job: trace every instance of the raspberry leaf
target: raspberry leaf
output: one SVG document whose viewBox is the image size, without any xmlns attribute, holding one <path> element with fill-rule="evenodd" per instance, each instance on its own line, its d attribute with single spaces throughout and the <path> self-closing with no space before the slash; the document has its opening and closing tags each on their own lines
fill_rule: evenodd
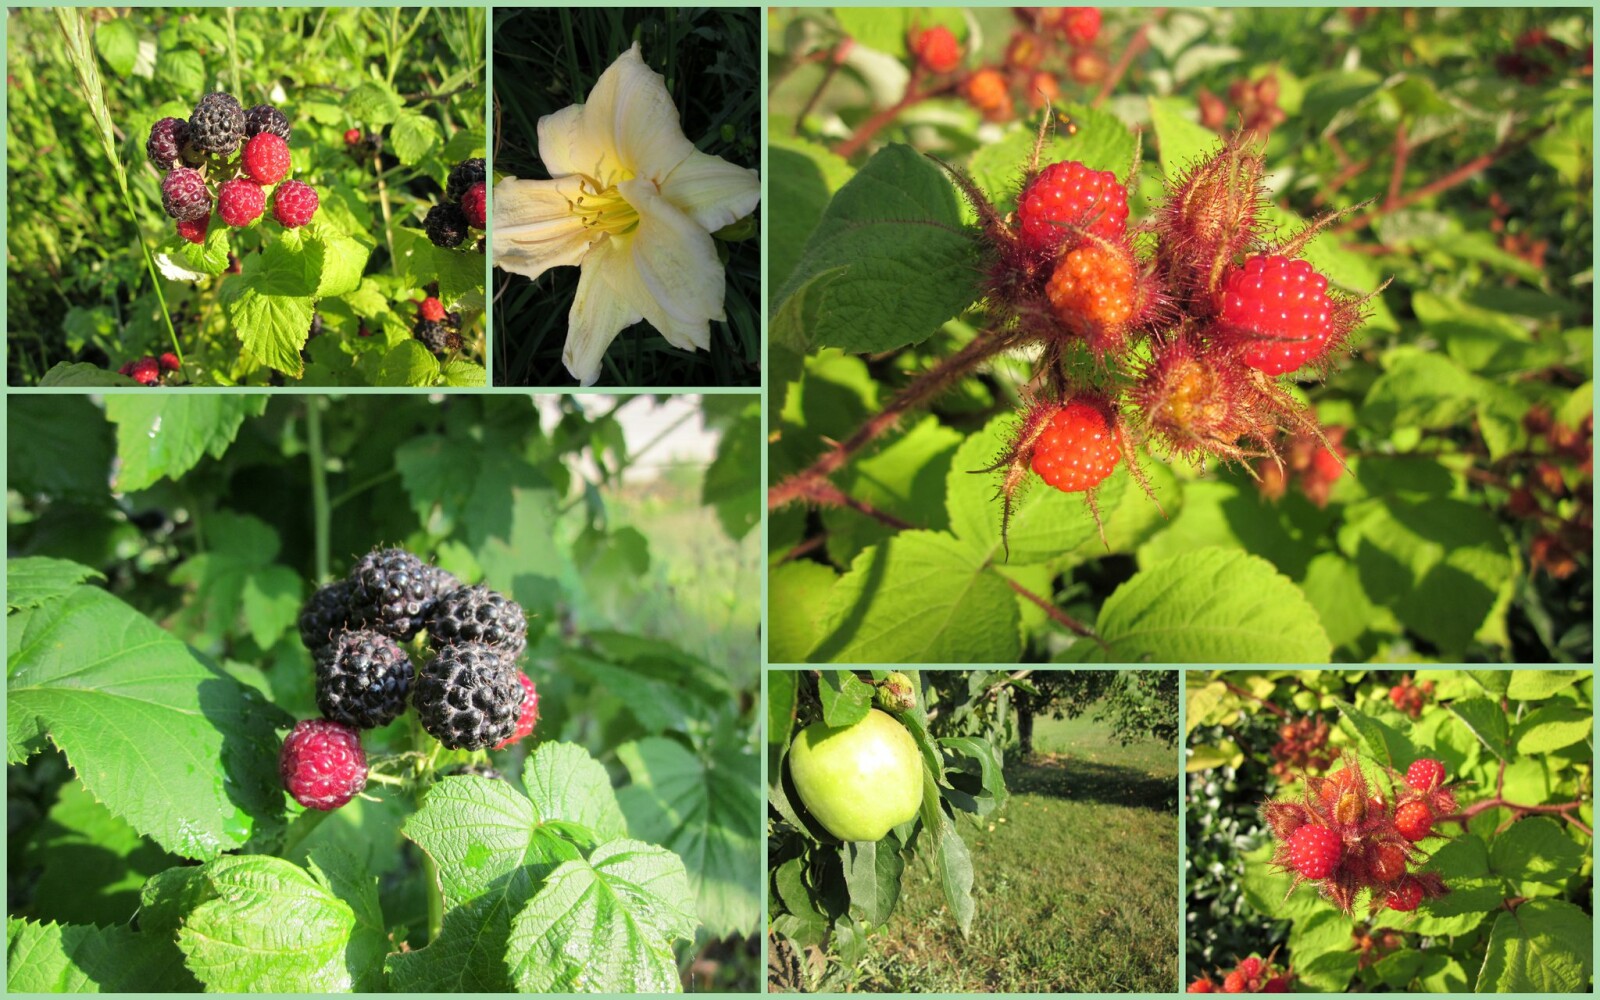
<svg viewBox="0 0 1600 1000">
<path fill-rule="evenodd" d="M 105 405 L 107 418 L 117 426 L 117 455 L 120 465 L 115 483 L 118 490 L 131 491 L 145 489 L 164 478 L 176 481 L 208 455 L 221 458 L 233 441 L 245 417 L 262 414 L 267 403 L 263 396 L 227 395 L 124 394 L 107 397 Z"/>
<path fill-rule="evenodd" d="M 283 801 L 274 766 L 279 741 L 273 728 L 287 725 L 289 718 L 114 596 L 96 587 L 78 586 L 66 594 L 9 616 L 8 753 L 14 763 L 45 733 L 65 755 L 88 791 L 114 814 L 173 854 L 204 859 L 241 846 L 278 826 Z"/>
<path fill-rule="evenodd" d="M 682 859 L 697 901 L 696 911 L 711 934 L 721 936 L 758 923 L 761 911 L 760 850 L 762 839 L 759 758 L 744 751 L 744 742 L 727 716 L 717 721 L 713 737 L 696 754 L 674 739 L 654 737 L 621 745 L 616 753 L 633 781 L 618 792 L 618 801 L 632 835 L 675 851 Z"/>
<path fill-rule="evenodd" d="M 1255 662 L 1324 663 L 1330 658 L 1331 645 L 1313 609 L 1297 587 L 1262 558 L 1220 548 L 1205 548 L 1145 567 L 1108 598 L 1099 614 L 1098 633 L 1111 647 L 1109 651 L 1088 642 L 1075 644 L 1070 651 L 1086 661 L 1131 662 Z"/>
<path fill-rule="evenodd" d="M 8 918 L 8 991 L 15 993 L 103 992 L 191 992 L 199 987 L 183 967 L 181 953 L 164 937 L 148 933 L 137 933 L 124 926 L 105 927 L 44 923 L 14 917 Z"/>
<path fill-rule="evenodd" d="M 69 560 L 44 557 L 30 557 L 8 560 L 6 568 L 6 606 L 8 612 L 36 607 L 66 596 L 80 584 L 92 579 L 104 580 L 102 573 Z"/>
<path fill-rule="evenodd" d="M 242 274 L 224 283 L 222 297 L 229 320 L 235 327 L 245 348 L 259 361 L 294 377 L 299 377 L 303 369 L 300 351 L 306 342 L 313 313 L 313 297 L 320 280 L 320 264 L 285 238 L 269 243 L 261 254 L 248 255 L 243 264 Z"/>
<path fill-rule="evenodd" d="M 1593 919 L 1571 903 L 1555 900 L 1533 900 L 1520 905 L 1515 912 L 1502 913 L 1494 923 L 1483 967 L 1477 978 L 1476 989 L 1481 992 L 1550 993 L 1586 991 L 1592 974 Z"/>
<path fill-rule="evenodd" d="M 434 119 L 413 110 L 408 109 L 400 114 L 389 134 L 391 148 L 402 164 L 410 166 L 419 162 L 442 143 L 442 137 L 438 124 Z"/>
</svg>

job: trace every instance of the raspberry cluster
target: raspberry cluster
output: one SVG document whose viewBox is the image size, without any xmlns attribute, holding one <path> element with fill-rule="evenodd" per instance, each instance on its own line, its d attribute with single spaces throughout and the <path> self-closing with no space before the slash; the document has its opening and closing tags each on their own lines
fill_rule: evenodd
<svg viewBox="0 0 1600 1000">
<path fill-rule="evenodd" d="M 1228 87 L 1226 100 L 1201 87 L 1197 96 L 1201 125 L 1220 133 L 1232 122 L 1241 123 L 1243 129 L 1257 132 L 1265 136 L 1271 129 L 1287 121 L 1287 114 L 1278 104 L 1281 87 L 1275 73 L 1269 72 L 1255 81 L 1244 79 L 1235 81 Z"/>
<path fill-rule="evenodd" d="M 1345 458 L 1348 453 L 1342 443 L 1348 428 L 1331 424 L 1322 429 L 1320 436 L 1303 430 L 1291 434 L 1279 457 L 1257 459 L 1254 468 L 1258 490 L 1265 499 L 1275 501 L 1283 497 L 1291 483 L 1296 484 L 1304 496 L 1319 508 L 1326 507 L 1334 485 L 1346 472 Z"/>
<path fill-rule="evenodd" d="M 118 369 L 118 373 L 131 378 L 143 386 L 154 386 L 162 384 L 164 377 L 181 371 L 181 365 L 175 353 L 165 352 L 158 357 L 147 355 L 136 360 L 127 362 Z"/>
<path fill-rule="evenodd" d="M 1339 756 L 1340 749 L 1327 743 L 1331 728 L 1326 719 L 1315 716 L 1304 716 L 1282 724 L 1279 729 L 1279 741 L 1270 749 L 1273 760 L 1272 771 L 1285 785 L 1296 781 L 1307 771 L 1326 771 Z"/>
<path fill-rule="evenodd" d="M 188 119 L 164 118 L 154 124 L 146 141 L 147 157 L 158 170 L 166 172 L 161 184 L 163 209 L 175 222 L 178 234 L 191 243 L 204 244 L 214 207 L 227 226 L 239 228 L 251 225 L 266 212 L 270 190 L 273 216 L 285 229 L 306 225 L 319 207 L 315 190 L 302 182 L 286 179 L 292 169 L 288 145 L 292 127 L 283 111 L 265 103 L 245 110 L 232 95 L 219 91 L 203 95 Z"/>
<path fill-rule="evenodd" d="M 1301 800 L 1268 801 L 1263 813 L 1278 843 L 1272 864 L 1293 876 L 1290 893 L 1304 881 L 1316 884 L 1321 894 L 1349 915 L 1359 895 L 1367 893 L 1373 914 L 1385 908 L 1405 912 L 1414 911 L 1423 899 L 1441 897 L 1449 891 L 1437 874 L 1416 870 L 1428 856 L 1416 844 L 1432 835 L 1435 820 L 1456 810 L 1455 794 L 1445 785 L 1446 769 L 1440 761 L 1426 758 L 1412 762 L 1403 778 L 1387 770 L 1392 785 L 1387 801 L 1353 761 L 1325 778 L 1306 776 Z"/>
<path fill-rule="evenodd" d="M 1263 160 L 1250 133 L 1235 135 L 1216 153 L 1170 184 L 1166 199 L 1150 220 L 1130 226 L 1127 190 L 1114 174 L 1072 160 L 1037 166 L 1047 130 L 1041 129 L 1033 164 L 1024 179 L 1015 213 L 1005 216 L 965 177 L 956 178 L 976 210 L 989 251 L 987 297 L 997 335 L 1041 348 L 1034 386 L 1011 443 L 989 470 L 1002 472 L 1003 523 L 1008 522 L 1016 491 L 1030 484 L 1029 470 L 1065 492 L 1083 492 L 1093 512 L 1095 490 L 1125 457 L 1136 480 L 1150 492 L 1132 455 L 1141 444 L 1202 465 L 1212 460 L 1243 465 L 1260 458 L 1283 470 L 1286 438 L 1291 459 L 1309 495 L 1321 503 L 1343 467 L 1339 441 L 1328 437 L 1282 376 L 1323 372 L 1363 315 L 1364 303 L 1339 294 L 1300 254 L 1328 217 L 1281 244 L 1263 237 Z"/>
<path fill-rule="evenodd" d="M 413 337 L 422 343 L 431 353 L 441 357 L 462 347 L 463 341 L 460 335 L 460 313 L 452 311 L 448 312 L 437 297 L 429 295 L 418 304 L 417 313 L 412 329 Z"/>
<path fill-rule="evenodd" d="M 1435 687 L 1433 681 L 1424 681 L 1420 685 L 1415 684 L 1412 677 L 1406 676 L 1389 690 L 1389 699 L 1395 709 L 1406 714 L 1413 719 L 1419 718 L 1423 709 L 1432 697 Z"/>
<path fill-rule="evenodd" d="M 424 218 L 423 227 L 432 244 L 443 248 L 454 249 L 466 242 L 472 229 L 483 231 L 486 226 L 486 171 L 484 158 L 472 158 L 456 164 L 448 175 L 443 201 L 431 207 Z"/>
<path fill-rule="evenodd" d="M 1521 423 L 1531 439 L 1527 454 L 1511 460 L 1506 480 L 1513 484 L 1502 509 L 1525 532 L 1530 566 L 1556 580 L 1565 580 L 1577 573 L 1584 555 L 1593 549 L 1593 413 L 1586 414 L 1575 426 L 1560 421 L 1542 403 L 1529 409 Z"/>
<path fill-rule="evenodd" d="M 1221 983 L 1204 974 L 1189 984 L 1186 993 L 1276 993 L 1289 992 L 1294 975 L 1291 969 L 1276 970 L 1272 954 L 1265 959 L 1253 955 L 1239 961 L 1235 968 L 1225 973 L 1219 969 L 1216 973 Z"/>
<path fill-rule="evenodd" d="M 483 586 L 464 586 L 450 574 L 403 549 L 376 550 L 357 559 L 347 577 L 318 588 L 300 611 L 299 632 L 315 664 L 315 698 L 323 718 L 299 722 L 284 745 L 279 765 L 286 789 L 307 808 L 332 809 L 344 804 L 365 786 L 368 766 L 360 744 L 360 730 L 388 725 L 413 706 L 424 729 L 451 750 L 500 749 L 531 734 L 538 716 L 538 697 L 534 682 L 515 665 L 526 645 L 526 618 L 519 605 Z M 430 653 L 419 672 L 405 645 L 426 629 Z"/>
<path fill-rule="evenodd" d="M 1061 99 L 1063 77 L 1087 89 L 1099 85 L 1109 73 L 1110 62 L 1099 43 L 1102 24 L 1101 11 L 1092 7 L 1058 7 L 1054 8 L 1013 8 L 1020 24 L 1010 38 L 1001 63 L 976 67 L 959 80 L 958 91 L 987 121 L 1002 122 L 1014 119 L 1019 101 L 1034 111 Z M 955 44 L 955 40 L 930 39 L 926 36 L 945 29 L 935 28 L 912 37 L 911 48 L 921 70 L 946 74 L 960 67 L 960 49 L 954 47 L 954 56 L 940 60 Z"/>
</svg>

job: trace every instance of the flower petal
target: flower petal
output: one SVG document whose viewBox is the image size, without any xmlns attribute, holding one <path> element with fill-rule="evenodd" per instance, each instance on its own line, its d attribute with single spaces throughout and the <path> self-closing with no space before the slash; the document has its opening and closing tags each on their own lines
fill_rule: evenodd
<svg viewBox="0 0 1600 1000">
<path fill-rule="evenodd" d="M 621 169 L 609 144 L 609 135 L 603 130 L 592 130 L 588 124 L 584 104 L 575 104 L 540 118 L 537 128 L 540 158 L 550 175 L 557 178 L 578 174 L 597 180 L 617 173 Z"/>
<path fill-rule="evenodd" d="M 643 318 L 626 298 L 615 290 L 613 279 L 618 269 L 631 270 L 625 240 L 610 239 L 600 244 L 583 260 L 579 282 L 568 319 L 568 331 L 562 359 L 569 372 L 583 386 L 590 386 L 598 379 L 604 354 L 619 332 Z"/>
<path fill-rule="evenodd" d="M 737 166 L 721 158 L 695 150 L 661 184 L 661 195 L 708 231 L 714 232 L 751 213 L 760 201 L 760 183 L 757 171 Z"/>
<path fill-rule="evenodd" d="M 725 273 L 713 240 L 700 225 L 666 201 L 649 181 L 633 180 L 619 185 L 619 191 L 640 216 L 639 224 L 627 240 L 632 269 L 612 268 L 609 272 L 619 292 L 673 345 L 683 349 L 704 349 L 710 345 L 709 321 L 724 319 Z"/>
<path fill-rule="evenodd" d="M 683 133 L 678 112 L 660 74 L 650 69 L 643 59 L 639 43 L 635 44 L 602 73 L 589 95 L 583 115 L 584 126 L 589 132 L 589 142 L 613 150 L 620 164 L 634 176 L 660 182 L 695 149 Z"/>
<path fill-rule="evenodd" d="M 585 226 L 581 217 L 572 211 L 571 202 L 582 193 L 580 178 L 568 177 L 551 180 L 503 179 L 494 187 L 492 239 L 493 263 L 504 270 L 536 278 L 551 267 L 578 265 L 591 245 L 606 236 Z"/>
</svg>

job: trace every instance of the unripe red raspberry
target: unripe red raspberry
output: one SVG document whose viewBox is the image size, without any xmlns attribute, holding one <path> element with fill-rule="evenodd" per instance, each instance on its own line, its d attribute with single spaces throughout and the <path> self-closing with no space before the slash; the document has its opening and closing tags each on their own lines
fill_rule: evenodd
<svg viewBox="0 0 1600 1000">
<path fill-rule="evenodd" d="M 1328 281 L 1305 261 L 1276 255 L 1258 255 L 1247 260 L 1244 267 L 1230 272 L 1223 283 L 1220 321 L 1240 345 L 1239 355 L 1246 364 L 1271 376 L 1297 370 L 1326 352 L 1332 330 L 1332 305 L 1326 293 Z"/>
<path fill-rule="evenodd" d="M 1247 978 L 1240 971 L 1236 970 L 1226 975 L 1222 986 L 1222 992 L 1229 993 L 1241 993 L 1249 991 Z"/>
<path fill-rule="evenodd" d="M 191 220 L 183 220 L 176 222 L 176 229 L 179 235 L 190 242 L 196 244 L 204 244 L 211 217 L 209 210 L 202 217 Z"/>
<path fill-rule="evenodd" d="M 1004 76 L 994 68 L 984 67 L 968 76 L 962 85 L 962 91 L 967 100 L 989 120 L 1002 120 L 1010 115 L 1011 101 Z"/>
<path fill-rule="evenodd" d="M 351 128 L 344 133 L 344 141 L 347 146 L 353 146 L 359 143 L 362 139 L 362 131 L 358 128 Z"/>
<path fill-rule="evenodd" d="M 1395 814 L 1395 827 L 1408 841 L 1417 842 L 1429 837 L 1434 817 L 1427 804 L 1419 800 L 1413 800 L 1400 805 Z"/>
<path fill-rule="evenodd" d="M 483 181 L 469 187 L 460 200 L 460 207 L 470 226 L 481 231 L 485 229 L 486 223 L 486 185 Z"/>
<path fill-rule="evenodd" d="M 911 42 L 911 49 L 919 64 L 929 72 L 940 74 L 951 72 L 961 64 L 961 46 L 950 29 L 942 25 L 937 25 L 926 30 L 914 33 Z"/>
<path fill-rule="evenodd" d="M 1309 879 L 1324 879 L 1333 872 L 1341 860 L 1343 847 L 1341 840 L 1334 832 L 1325 827 L 1314 825 L 1305 825 L 1296 830 L 1289 840 L 1292 864 L 1299 873 Z"/>
<path fill-rule="evenodd" d="M 1034 179 L 1019 199 L 1018 214 L 1024 245 L 1030 250 L 1042 253 L 1054 252 L 1071 234 L 1069 227 L 1076 227 L 1109 241 L 1119 240 L 1125 235 L 1128 210 L 1126 190 L 1111 172 L 1095 171 L 1078 161 L 1064 161 L 1050 165 Z"/>
<path fill-rule="evenodd" d="M 204 179 L 198 171 L 190 168 L 178 167 L 171 170 L 163 180 L 161 187 L 164 209 L 169 217 L 179 221 L 188 221 L 198 219 L 210 214 L 211 198 Z"/>
<path fill-rule="evenodd" d="M 367 764 L 358 729 L 325 719 L 311 719 L 299 721 L 284 742 L 280 757 L 280 777 L 293 798 L 307 808 L 329 811 L 344 805 L 366 786 Z"/>
<path fill-rule="evenodd" d="M 538 694 L 534 683 L 525 672 L 518 672 L 517 679 L 522 691 L 522 695 L 516 727 L 511 735 L 501 742 L 495 745 L 493 749 L 501 749 L 510 744 L 525 738 L 533 733 L 538 717 Z"/>
<path fill-rule="evenodd" d="M 289 180 L 279 186 L 275 193 L 273 211 L 278 222 L 287 228 L 296 228 L 309 222 L 318 209 L 318 197 L 316 191 L 309 185 L 299 181 Z"/>
<path fill-rule="evenodd" d="M 243 153 L 243 164 L 246 171 L 257 184 L 269 187 L 289 175 L 290 168 L 290 155 L 287 143 L 278 135 L 268 132 L 261 132 L 246 141 Z"/>
<path fill-rule="evenodd" d="M 1068 65 L 1069 71 L 1074 80 L 1080 84 L 1087 86 L 1101 83 L 1109 73 L 1110 65 L 1106 57 L 1097 50 L 1083 50 L 1072 53 Z"/>
<path fill-rule="evenodd" d="M 1269 978 L 1263 985 L 1261 992 L 1266 993 L 1279 993 L 1288 992 L 1288 981 L 1286 977 L 1280 975 Z"/>
<path fill-rule="evenodd" d="M 1414 790 L 1425 792 L 1431 791 L 1443 784 L 1446 773 L 1445 765 L 1440 761 L 1423 757 L 1412 763 L 1406 772 L 1406 784 Z"/>
<path fill-rule="evenodd" d="M 1036 70 L 1044 56 L 1040 38 L 1030 32 L 1018 32 L 1013 34 L 1005 53 L 1004 61 L 1007 68 L 1029 71 Z"/>
<path fill-rule="evenodd" d="M 1054 268 L 1045 291 L 1055 314 L 1070 330 L 1082 336 L 1096 350 L 1109 353 L 1121 348 L 1128 322 L 1135 312 L 1137 297 L 1135 262 L 1124 249 L 1097 243 L 1086 243 L 1069 251 Z"/>
<path fill-rule="evenodd" d="M 1029 82 L 1028 102 L 1030 107 L 1036 110 L 1044 107 L 1047 103 L 1052 104 L 1059 102 L 1061 94 L 1058 80 L 1052 73 L 1040 71 L 1033 74 Z"/>
<path fill-rule="evenodd" d="M 438 298 L 429 296 L 420 303 L 418 311 L 420 318 L 426 321 L 433 322 L 443 321 L 446 311 Z"/>
<path fill-rule="evenodd" d="M 1094 488 L 1111 475 L 1120 456 L 1119 436 L 1103 407 L 1082 396 L 1070 401 L 1057 411 L 1035 443 L 1031 463 L 1034 471 L 1049 484 L 1065 492 L 1080 492 Z"/>
<path fill-rule="evenodd" d="M 1239 971 L 1248 979 L 1252 979 L 1259 975 L 1261 968 L 1261 960 L 1253 955 L 1242 960 L 1237 967 Z"/>
<path fill-rule="evenodd" d="M 218 212 L 228 226 L 239 227 L 246 226 L 260 217 L 264 210 L 266 197 L 264 189 L 258 184 L 250 180 L 234 179 L 222 183 L 218 189 Z"/>
<path fill-rule="evenodd" d="M 1202 977 L 1189 984 L 1187 988 L 1186 992 L 1191 993 L 1212 993 L 1216 992 L 1215 984 L 1208 977 Z"/>
<path fill-rule="evenodd" d="M 1381 883 L 1392 883 L 1406 873 L 1406 852 L 1399 844 L 1391 842 L 1382 842 L 1371 846 L 1368 851 L 1367 859 L 1367 868 L 1372 877 Z"/>
<path fill-rule="evenodd" d="M 1390 892 L 1385 899 L 1385 905 L 1391 909 L 1403 912 L 1410 912 L 1416 910 L 1424 895 L 1421 885 L 1414 881 L 1407 881 Z"/>
<path fill-rule="evenodd" d="M 1100 11 L 1096 8 L 1088 7 L 1068 7 L 1062 21 L 1062 30 L 1064 35 L 1071 44 L 1077 47 L 1086 47 L 1094 43 L 1100 31 L 1102 20 Z"/>
<path fill-rule="evenodd" d="M 145 356 L 132 363 L 127 374 L 137 382 L 146 386 L 152 386 L 159 383 L 161 375 L 159 363 L 154 357 Z"/>
<path fill-rule="evenodd" d="M 165 372 L 177 372 L 181 367 L 176 354 L 172 352 L 165 352 L 159 356 L 158 360 L 161 370 Z"/>
</svg>

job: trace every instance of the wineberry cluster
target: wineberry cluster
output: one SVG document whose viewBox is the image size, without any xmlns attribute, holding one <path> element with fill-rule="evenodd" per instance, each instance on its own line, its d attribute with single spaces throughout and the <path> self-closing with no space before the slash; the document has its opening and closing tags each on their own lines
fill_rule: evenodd
<svg viewBox="0 0 1600 1000">
<path fill-rule="evenodd" d="M 1216 973 L 1221 982 L 1214 981 L 1209 975 L 1203 975 L 1189 984 L 1186 993 L 1276 993 L 1289 992 L 1294 975 L 1291 969 L 1277 970 L 1273 964 L 1274 954 L 1269 954 L 1265 960 L 1253 955 L 1241 960 L 1234 969 L 1224 973 L 1219 969 Z"/>
<path fill-rule="evenodd" d="M 1423 709 L 1433 695 L 1435 684 L 1431 681 L 1424 681 L 1420 685 L 1415 684 L 1412 677 L 1406 676 L 1389 690 L 1389 698 L 1395 709 L 1406 714 L 1413 719 L 1419 718 Z"/>
<path fill-rule="evenodd" d="M 1295 781 L 1308 771 L 1326 771 L 1339 756 L 1340 748 L 1326 744 L 1331 729 L 1326 719 L 1314 716 L 1305 716 L 1283 723 L 1279 728 L 1279 741 L 1270 749 L 1273 760 L 1272 770 L 1285 785 Z"/>
<path fill-rule="evenodd" d="M 1423 899 L 1445 896 L 1449 890 L 1437 874 L 1416 869 L 1429 856 L 1416 845 L 1432 835 L 1435 820 L 1456 810 L 1455 794 L 1445 784 L 1445 767 L 1440 761 L 1426 758 L 1413 762 L 1402 779 L 1395 771 L 1385 770 L 1392 783 L 1387 801 L 1353 760 L 1324 779 L 1305 775 L 1301 800 L 1268 801 L 1262 810 L 1278 844 L 1272 864 L 1293 876 L 1290 892 L 1306 881 L 1347 914 L 1352 914 L 1357 896 L 1367 892 L 1373 913 L 1386 908 L 1404 912 L 1414 911 Z"/>
<path fill-rule="evenodd" d="M 1085 87 L 1099 85 L 1109 73 L 1110 62 L 1100 45 L 1102 13 L 1094 7 L 1044 7 L 1040 8 L 1013 8 L 1020 25 L 1012 34 L 1000 63 L 981 65 L 958 77 L 963 55 L 955 36 L 943 25 L 910 32 L 908 48 L 915 57 L 918 72 L 953 78 L 960 95 L 988 121 L 1002 122 L 1014 119 L 1019 102 L 1034 111 L 1061 99 L 1063 75 Z"/>
<path fill-rule="evenodd" d="M 1210 460 L 1244 465 L 1261 458 L 1283 465 L 1283 438 L 1313 441 L 1337 461 L 1324 432 L 1283 377 L 1324 372 L 1364 313 L 1365 302 L 1339 293 L 1301 254 L 1314 235 L 1334 217 L 1325 217 L 1282 243 L 1265 238 L 1262 158 L 1250 133 L 1237 134 L 1170 184 L 1163 204 L 1142 224 L 1129 226 L 1128 191 L 1115 175 L 1071 160 L 1037 167 L 1049 123 L 1047 116 L 1013 215 L 1003 215 L 966 177 L 956 179 L 977 211 L 989 252 L 987 303 L 995 324 L 992 336 L 1042 351 L 1026 407 L 1011 444 L 988 471 L 1002 472 L 1003 524 L 1008 521 L 1015 494 L 1031 482 L 1030 470 L 1065 492 L 1083 492 L 1093 512 L 1095 490 L 1125 458 L 1134 477 L 1150 492 L 1134 460 L 1135 447 L 1146 444 L 1201 465 Z M 1322 470 L 1324 488 L 1335 477 Z"/>
</svg>

